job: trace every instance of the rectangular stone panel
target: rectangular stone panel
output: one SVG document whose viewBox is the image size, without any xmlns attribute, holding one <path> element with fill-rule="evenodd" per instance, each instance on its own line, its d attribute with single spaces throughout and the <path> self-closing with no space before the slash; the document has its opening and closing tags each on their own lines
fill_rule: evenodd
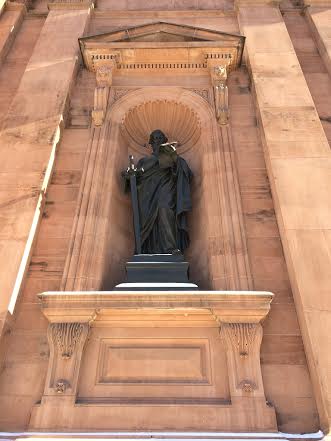
<svg viewBox="0 0 331 441">
<path fill-rule="evenodd" d="M 189 341 L 185 339 L 150 339 L 146 338 L 134 339 L 105 339 L 100 340 L 100 346 L 97 379 L 97 384 L 112 383 L 203 383 L 210 384 L 210 374 L 209 369 L 210 359 L 208 339 L 194 339 Z"/>
</svg>

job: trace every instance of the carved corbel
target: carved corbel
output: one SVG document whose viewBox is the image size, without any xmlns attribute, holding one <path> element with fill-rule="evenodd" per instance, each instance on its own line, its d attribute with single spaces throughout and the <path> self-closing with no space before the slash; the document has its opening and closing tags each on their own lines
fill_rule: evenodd
<svg viewBox="0 0 331 441">
<path fill-rule="evenodd" d="M 103 66 L 98 67 L 96 71 L 96 79 L 97 85 L 95 89 L 94 96 L 94 108 L 92 112 L 92 117 L 93 123 L 97 126 L 102 126 L 106 113 L 110 91 L 110 88 L 112 84 L 112 79 L 113 71 L 115 67 L 115 61 L 113 60 L 111 65 Z"/>
<path fill-rule="evenodd" d="M 231 399 L 246 397 L 264 397 L 264 392 L 260 362 L 260 348 L 263 332 L 262 327 L 260 323 L 221 323 L 220 334 L 225 344 L 227 355 L 230 385 Z"/>
<path fill-rule="evenodd" d="M 80 366 L 83 350 L 89 331 L 89 323 L 53 323 L 49 324 L 47 335 L 50 348 L 50 357 L 45 387 L 44 396 L 49 396 L 62 395 L 74 397 L 76 396 L 77 385 Z"/>
<path fill-rule="evenodd" d="M 228 123 L 228 115 L 229 111 L 228 102 L 228 97 L 227 74 L 227 67 L 219 65 L 217 66 L 211 66 L 211 74 L 214 92 L 214 96 L 216 117 L 219 124 L 223 125 Z"/>
</svg>

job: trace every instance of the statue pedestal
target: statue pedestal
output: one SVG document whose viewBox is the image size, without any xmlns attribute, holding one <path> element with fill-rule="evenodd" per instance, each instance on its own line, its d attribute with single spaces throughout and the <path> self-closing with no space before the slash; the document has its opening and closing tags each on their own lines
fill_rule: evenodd
<svg viewBox="0 0 331 441">
<path fill-rule="evenodd" d="M 133 256 L 130 261 L 126 263 L 126 271 L 127 275 L 126 282 L 116 286 L 115 290 L 124 291 L 132 290 L 135 291 L 151 291 L 164 291 L 175 290 L 177 291 L 198 290 L 198 286 L 189 282 L 188 273 L 189 263 L 184 261 L 184 256 L 181 254 L 139 254 Z"/>
<path fill-rule="evenodd" d="M 42 401 L 34 406 L 28 430 L 78 431 L 141 430 L 261 432 L 277 430 L 275 411 L 266 401 L 260 364 L 260 347 L 263 331 L 260 323 L 268 313 L 273 294 L 264 292 L 224 292 L 218 291 L 118 292 L 46 292 L 39 296 L 43 312 L 49 322 L 48 334 L 50 357 Z"/>
</svg>

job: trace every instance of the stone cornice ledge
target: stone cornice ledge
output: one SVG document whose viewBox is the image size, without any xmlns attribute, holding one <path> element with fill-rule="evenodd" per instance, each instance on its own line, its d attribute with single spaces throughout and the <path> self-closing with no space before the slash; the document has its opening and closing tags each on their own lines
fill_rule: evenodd
<svg viewBox="0 0 331 441">
<path fill-rule="evenodd" d="M 330 8 L 331 6 L 331 0 L 304 0 L 304 3 L 305 7 L 325 8 Z"/>
<path fill-rule="evenodd" d="M 264 6 L 279 7 L 281 0 L 234 0 L 234 4 L 237 9 L 241 7 L 260 7 Z"/>
<path fill-rule="evenodd" d="M 48 9 L 51 10 L 61 10 L 65 9 L 70 10 L 78 10 L 92 8 L 94 7 L 94 0 L 52 0 L 48 2 Z"/>
<path fill-rule="evenodd" d="M 97 318 L 117 311 L 123 313 L 124 311 L 142 313 L 147 310 L 163 310 L 170 313 L 180 310 L 185 313 L 202 313 L 214 321 L 222 323 L 258 323 L 265 318 L 269 311 L 273 295 L 269 292 L 247 291 L 181 291 L 153 292 L 149 291 L 133 292 L 127 291 L 67 292 L 46 292 L 39 295 L 43 313 L 51 323 L 64 322 L 92 322 Z"/>
</svg>

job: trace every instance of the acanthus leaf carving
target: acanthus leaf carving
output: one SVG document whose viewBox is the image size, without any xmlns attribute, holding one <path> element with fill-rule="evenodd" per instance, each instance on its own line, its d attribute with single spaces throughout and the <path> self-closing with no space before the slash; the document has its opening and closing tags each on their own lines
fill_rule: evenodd
<svg viewBox="0 0 331 441">
<path fill-rule="evenodd" d="M 84 324 L 80 323 L 54 323 L 50 325 L 52 338 L 54 345 L 57 346 L 61 354 L 62 358 L 66 359 L 70 359 L 81 336 L 84 328 Z"/>
<path fill-rule="evenodd" d="M 259 324 L 251 323 L 223 323 L 221 327 L 221 332 L 228 346 L 235 350 L 241 357 L 247 357 L 252 349 L 256 339 L 258 333 L 262 332 L 262 328 Z"/>
</svg>

